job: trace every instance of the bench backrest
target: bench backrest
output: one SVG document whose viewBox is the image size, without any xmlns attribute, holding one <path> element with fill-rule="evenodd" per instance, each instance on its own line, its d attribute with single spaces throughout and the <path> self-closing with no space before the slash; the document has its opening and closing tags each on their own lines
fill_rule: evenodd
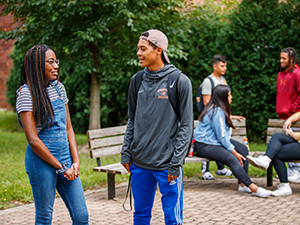
<svg viewBox="0 0 300 225">
<path fill-rule="evenodd" d="M 117 154 L 121 152 L 122 145 L 123 143 L 126 126 L 117 126 L 115 127 L 106 128 L 91 130 L 87 130 L 88 144 L 91 158 L 95 158 L 99 160 L 100 157 Z M 242 143 L 243 143 L 244 139 L 246 136 L 246 124 L 244 120 L 240 121 L 236 120 L 232 120 L 234 125 L 237 128 L 232 130 L 232 138 Z M 194 120 L 194 127 L 197 127 L 198 120 Z"/>
<path fill-rule="evenodd" d="M 270 140 L 272 135 L 275 133 L 285 133 L 284 129 L 283 131 L 283 126 L 286 120 L 276 119 L 269 119 L 268 121 L 267 136 L 266 143 L 269 143 Z M 291 127 L 294 128 L 299 128 L 300 130 L 300 121 L 296 121 L 298 122 L 293 123 Z"/>
</svg>

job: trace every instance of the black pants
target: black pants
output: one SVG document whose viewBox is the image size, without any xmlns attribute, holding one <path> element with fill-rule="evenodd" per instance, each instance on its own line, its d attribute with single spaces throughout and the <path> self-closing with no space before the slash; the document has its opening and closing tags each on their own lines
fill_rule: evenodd
<svg viewBox="0 0 300 225">
<path fill-rule="evenodd" d="M 274 134 L 273 134 L 271 139 L 268 145 L 265 155 L 269 157 L 272 161 L 274 167 L 277 173 L 281 183 L 286 183 L 288 182 L 286 165 L 285 164 L 286 161 L 295 160 L 300 160 L 300 145 L 298 141 L 297 141 L 293 138 L 285 134 L 280 133 L 276 133 Z"/>
<path fill-rule="evenodd" d="M 210 145 L 202 143 L 195 141 L 195 149 L 197 156 L 204 157 L 215 161 L 226 165 L 230 168 L 235 177 L 241 182 L 247 186 L 249 186 L 252 182 L 249 177 L 248 174 L 248 168 L 249 164 L 247 160 L 243 161 L 244 167 L 242 167 L 237 158 L 229 151 L 222 146 L 220 145 Z M 232 139 L 231 138 L 231 143 L 235 146 L 235 150 L 246 158 L 248 154 L 248 148 L 244 145 Z"/>
</svg>

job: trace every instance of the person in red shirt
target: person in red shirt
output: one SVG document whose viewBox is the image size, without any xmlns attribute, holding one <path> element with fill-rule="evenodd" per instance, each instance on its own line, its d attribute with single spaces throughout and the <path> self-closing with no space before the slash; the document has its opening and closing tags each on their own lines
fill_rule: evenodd
<svg viewBox="0 0 300 225">
<path fill-rule="evenodd" d="M 300 71 L 298 57 L 296 51 L 292 47 L 288 47 L 281 50 L 280 56 L 280 62 L 281 70 L 277 76 L 277 82 L 276 89 L 277 93 L 276 100 L 276 111 L 280 119 L 284 119 L 285 120 L 297 112 L 300 112 Z M 288 163 L 288 181 L 300 183 L 299 163 Z"/>
<path fill-rule="evenodd" d="M 300 74 L 299 63 L 296 51 L 293 48 L 289 47 L 283 49 L 280 54 L 280 62 L 281 70 L 277 76 L 277 82 L 276 89 L 277 93 L 276 100 L 276 111 L 280 119 L 284 119 L 285 120 L 295 113 L 300 111 Z"/>
</svg>

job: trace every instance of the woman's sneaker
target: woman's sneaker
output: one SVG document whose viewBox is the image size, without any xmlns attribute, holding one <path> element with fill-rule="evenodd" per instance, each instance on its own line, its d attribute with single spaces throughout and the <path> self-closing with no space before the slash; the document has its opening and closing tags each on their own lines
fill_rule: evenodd
<svg viewBox="0 0 300 225">
<path fill-rule="evenodd" d="M 278 196 L 282 196 L 291 195 L 292 194 L 292 190 L 289 184 L 290 183 L 282 183 L 277 186 L 277 190 L 274 191 L 273 190 L 272 195 L 278 197 Z"/>
<path fill-rule="evenodd" d="M 209 172 L 205 172 L 203 175 L 202 179 L 205 180 L 214 180 L 214 179 L 213 175 Z"/>
<path fill-rule="evenodd" d="M 271 161 L 271 160 L 268 156 L 258 157 L 260 158 L 253 157 L 248 155 L 247 158 L 250 164 L 256 167 L 260 168 L 264 170 L 267 170 Z"/>
<path fill-rule="evenodd" d="M 288 170 L 288 180 L 289 182 L 300 183 L 300 175 L 299 171 L 295 170 Z"/>
<path fill-rule="evenodd" d="M 224 168 L 221 170 L 218 169 L 216 173 L 217 175 L 228 176 L 232 176 L 233 175 L 232 171 L 226 168 Z"/>
<path fill-rule="evenodd" d="M 252 193 L 252 192 L 249 187 L 245 186 L 243 186 L 239 185 L 238 190 L 240 192 L 248 193 Z"/>
<path fill-rule="evenodd" d="M 254 192 L 252 192 L 252 194 L 253 196 L 262 197 L 264 198 L 267 197 L 272 194 L 272 191 L 264 189 L 265 188 L 258 187 L 260 188 L 258 188 L 256 193 Z"/>
</svg>

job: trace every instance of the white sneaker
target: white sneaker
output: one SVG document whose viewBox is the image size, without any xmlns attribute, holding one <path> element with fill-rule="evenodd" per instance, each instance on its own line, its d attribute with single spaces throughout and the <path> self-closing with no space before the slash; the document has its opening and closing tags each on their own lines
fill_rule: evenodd
<svg viewBox="0 0 300 225">
<path fill-rule="evenodd" d="M 243 186 L 239 185 L 238 190 L 240 192 L 248 193 L 252 193 L 252 192 L 249 187 L 245 186 Z"/>
<path fill-rule="evenodd" d="M 218 169 L 216 173 L 217 175 L 228 176 L 232 176 L 233 175 L 232 171 L 226 168 L 224 168 L 221 170 Z"/>
<path fill-rule="evenodd" d="M 203 175 L 202 179 L 205 180 L 214 180 L 214 179 L 213 175 L 209 172 L 205 172 Z"/>
<path fill-rule="evenodd" d="M 273 190 L 272 195 L 277 197 L 278 196 L 283 196 L 290 195 L 292 194 L 292 190 L 289 184 L 290 183 L 282 183 L 277 186 L 277 190 L 274 191 Z"/>
<path fill-rule="evenodd" d="M 272 191 L 264 189 L 265 188 L 258 187 L 260 188 L 258 188 L 256 193 L 254 192 L 252 192 L 252 194 L 253 196 L 262 197 L 264 198 L 267 197 L 272 194 Z"/>
<path fill-rule="evenodd" d="M 291 170 L 293 171 L 289 171 L 288 174 L 288 180 L 289 182 L 300 183 L 300 175 L 299 171 L 295 170 Z"/>
<path fill-rule="evenodd" d="M 250 164 L 256 167 L 260 168 L 264 170 L 267 170 L 271 161 L 271 160 L 268 156 L 264 156 L 259 158 L 253 157 L 248 155 L 247 158 Z"/>
</svg>

